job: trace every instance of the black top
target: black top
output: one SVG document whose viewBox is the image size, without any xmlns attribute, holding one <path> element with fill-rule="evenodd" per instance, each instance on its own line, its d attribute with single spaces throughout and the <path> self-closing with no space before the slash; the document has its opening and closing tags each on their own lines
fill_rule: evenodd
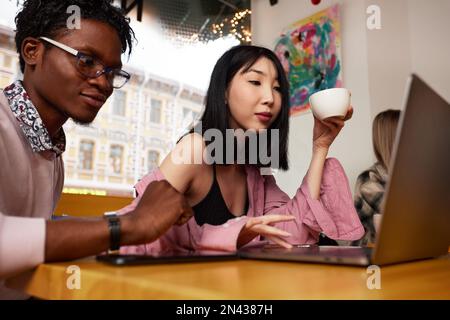
<svg viewBox="0 0 450 320">
<path fill-rule="evenodd" d="M 203 224 L 218 225 L 222 225 L 230 219 L 237 218 L 228 209 L 221 193 L 220 187 L 217 180 L 216 175 L 216 168 L 214 163 L 213 166 L 213 181 L 210 189 L 206 196 L 197 204 L 191 208 L 194 210 L 194 217 L 198 225 L 202 226 Z M 247 214 L 249 203 L 247 195 L 247 197 L 244 215 Z"/>
</svg>

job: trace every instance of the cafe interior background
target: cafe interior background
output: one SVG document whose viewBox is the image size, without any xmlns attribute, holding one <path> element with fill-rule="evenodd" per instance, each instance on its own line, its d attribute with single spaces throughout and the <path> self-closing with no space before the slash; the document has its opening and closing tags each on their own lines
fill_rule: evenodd
<svg viewBox="0 0 450 320">
<path fill-rule="evenodd" d="M 187 127 L 201 115 L 210 74 L 216 61 L 226 50 L 239 43 L 261 45 L 275 50 L 281 59 L 291 82 L 291 128 L 289 140 L 290 171 L 274 173 L 281 188 L 293 196 L 307 170 L 311 156 L 313 119 L 307 104 L 307 96 L 317 90 L 338 86 L 351 90 L 354 115 L 332 146 L 329 156 L 338 158 L 347 172 L 352 189 L 359 173 L 376 161 L 372 148 L 371 123 L 376 114 L 388 108 L 402 109 L 407 77 L 414 71 L 446 99 L 450 101 L 450 43 L 447 38 L 450 27 L 450 0 L 163 0 L 143 0 L 141 7 L 138 1 L 116 1 L 117 6 L 126 5 L 138 42 L 131 57 L 123 56 L 124 69 L 132 74 L 132 80 L 123 88 L 115 91 L 91 126 L 80 126 L 69 120 L 64 126 L 68 142 L 64 158 L 66 168 L 64 193 L 56 210 L 57 214 L 82 215 L 97 215 L 106 210 L 115 210 L 131 201 L 134 183 L 161 162 Z M 21 77 L 14 42 L 14 17 L 21 5 L 21 0 L 3 0 L 0 15 L 0 89 Z M 296 75 L 311 75 L 311 70 L 315 70 L 314 77 L 302 77 L 302 83 L 295 82 Z M 321 60 L 314 60 L 316 48 L 323 48 Z"/>
</svg>

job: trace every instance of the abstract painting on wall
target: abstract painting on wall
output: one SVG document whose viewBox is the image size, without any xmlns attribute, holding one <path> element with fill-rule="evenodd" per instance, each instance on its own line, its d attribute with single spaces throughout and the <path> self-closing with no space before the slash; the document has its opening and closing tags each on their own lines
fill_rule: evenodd
<svg viewBox="0 0 450 320">
<path fill-rule="evenodd" d="M 290 84 L 290 115 L 299 115 L 309 110 L 309 96 L 318 91 L 330 88 L 342 87 L 341 62 L 341 49 L 339 4 L 331 7 L 299 21 L 287 27 L 281 35 L 276 41 L 275 52 L 280 59 L 285 70 Z"/>
</svg>

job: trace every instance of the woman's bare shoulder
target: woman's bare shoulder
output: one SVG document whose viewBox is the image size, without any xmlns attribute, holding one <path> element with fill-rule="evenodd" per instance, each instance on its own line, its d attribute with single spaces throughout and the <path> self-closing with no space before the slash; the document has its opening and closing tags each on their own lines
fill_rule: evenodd
<svg viewBox="0 0 450 320">
<path fill-rule="evenodd" d="M 185 193 L 189 188 L 195 177 L 197 177 L 208 166 L 203 159 L 203 154 L 206 147 L 202 136 L 196 133 L 192 133 L 185 136 L 181 139 L 163 161 L 160 166 L 161 171 L 169 182 L 180 192 Z"/>
</svg>

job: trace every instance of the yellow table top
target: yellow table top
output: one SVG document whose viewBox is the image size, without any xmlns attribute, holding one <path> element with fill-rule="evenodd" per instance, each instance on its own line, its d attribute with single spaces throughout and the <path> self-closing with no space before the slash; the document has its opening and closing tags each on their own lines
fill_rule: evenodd
<svg viewBox="0 0 450 320">
<path fill-rule="evenodd" d="M 102 264 L 91 258 L 64 263 L 41 264 L 24 284 L 26 292 L 36 297 L 46 299 L 450 299 L 450 254 L 442 258 L 381 267 L 381 289 L 368 289 L 367 281 L 371 274 L 367 273 L 366 268 L 289 262 L 281 262 L 250 260 L 244 260 L 136 266 L 118 267 Z M 80 267 L 80 289 L 67 289 L 67 281 L 72 274 L 67 273 L 67 268 L 72 265 Z"/>
</svg>

